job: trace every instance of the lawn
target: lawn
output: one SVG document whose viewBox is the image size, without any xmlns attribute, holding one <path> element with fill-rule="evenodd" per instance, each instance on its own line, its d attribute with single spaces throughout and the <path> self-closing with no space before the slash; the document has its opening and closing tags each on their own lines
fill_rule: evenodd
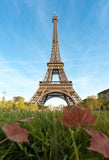
<svg viewBox="0 0 109 160">
<path fill-rule="evenodd" d="M 87 127 L 78 126 L 72 127 L 68 127 L 61 123 L 58 119 L 63 117 L 63 113 L 60 111 L 43 111 L 39 112 L 39 111 L 35 112 L 17 111 L 15 112 L 0 112 L 0 141 L 7 137 L 6 136 L 3 131 L 2 128 L 5 123 L 10 124 L 16 122 L 17 122 L 21 119 L 22 119 L 34 116 L 36 118 L 30 122 L 18 122 L 20 123 L 20 127 L 26 128 L 30 132 L 29 139 L 30 143 L 24 142 L 23 143 L 15 142 L 8 140 L 0 145 L 0 160 L 77 160 L 77 155 L 76 157 L 77 153 L 78 155 L 79 160 L 108 160 L 108 158 L 104 158 L 102 154 L 92 151 L 86 149 L 89 145 L 90 147 L 89 140 L 87 140 L 91 137 L 85 132 L 83 128 L 89 128 Z M 97 112 L 92 112 L 93 115 L 97 115 L 96 125 L 90 128 L 101 131 L 107 135 L 109 137 L 109 111 L 99 112 L 95 111 Z M 76 153 L 75 150 L 75 146 L 76 148 Z"/>
</svg>

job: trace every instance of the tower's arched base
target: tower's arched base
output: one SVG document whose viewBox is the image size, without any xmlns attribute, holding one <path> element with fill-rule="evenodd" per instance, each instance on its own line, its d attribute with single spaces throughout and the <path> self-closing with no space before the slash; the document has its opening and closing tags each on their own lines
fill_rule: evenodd
<svg viewBox="0 0 109 160">
<path fill-rule="evenodd" d="M 69 106 L 71 106 L 78 103 L 79 102 L 81 102 L 81 100 L 76 91 L 73 89 L 72 84 L 69 80 L 66 84 L 65 82 L 62 83 L 54 81 L 47 83 L 49 82 L 42 82 L 44 81 L 40 82 L 39 87 L 39 88 L 32 97 L 30 101 L 31 103 L 36 104 L 36 103 L 40 105 L 40 106 L 44 106 L 45 102 L 51 98 L 56 97 L 58 97 L 64 99 L 68 105 Z"/>
<path fill-rule="evenodd" d="M 52 42 L 51 53 L 50 60 L 47 64 L 48 68 L 44 78 L 43 81 L 40 81 L 39 86 L 39 88 L 35 93 L 30 100 L 30 102 L 34 104 L 38 103 L 40 105 L 44 105 L 45 102 L 49 99 L 53 97 L 59 97 L 65 99 L 65 100 L 69 106 L 69 107 L 79 102 L 81 102 L 81 99 L 77 93 L 74 89 L 72 85 L 72 82 L 68 80 L 68 79 L 65 73 L 64 68 L 64 64 L 61 60 L 60 52 L 59 48 L 58 35 L 57 27 L 58 17 L 55 15 L 54 15 L 52 20 L 53 24 L 53 35 Z M 53 81 L 53 75 L 55 75 L 57 74 L 59 78 L 59 81 Z"/>
</svg>

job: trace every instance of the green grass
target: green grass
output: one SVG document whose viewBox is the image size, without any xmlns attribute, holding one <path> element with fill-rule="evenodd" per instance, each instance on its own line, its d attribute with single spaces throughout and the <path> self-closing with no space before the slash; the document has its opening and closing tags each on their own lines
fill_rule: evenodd
<svg viewBox="0 0 109 160">
<path fill-rule="evenodd" d="M 88 140 L 90 136 L 84 131 L 82 126 L 77 126 L 70 129 L 70 128 L 62 124 L 59 120 L 57 119 L 62 117 L 62 112 L 57 111 L 51 112 L 52 111 L 32 112 L 21 112 L 19 111 L 15 112 L 0 112 L 0 141 L 7 137 L 6 136 L 2 130 L 2 127 L 5 123 L 10 124 L 22 119 L 33 116 L 36 118 L 33 121 L 20 123 L 20 127 L 23 127 L 30 131 L 30 134 L 29 139 L 30 143 L 18 143 L 8 140 L 0 145 L 0 160 L 79 160 L 105 160 L 105 159 L 102 154 L 97 153 L 86 149 L 89 145 L 89 140 Z M 100 130 L 108 136 L 109 136 L 109 112 L 94 112 L 93 114 L 98 116 L 95 126 L 91 127 L 92 128 L 96 130 Z"/>
</svg>

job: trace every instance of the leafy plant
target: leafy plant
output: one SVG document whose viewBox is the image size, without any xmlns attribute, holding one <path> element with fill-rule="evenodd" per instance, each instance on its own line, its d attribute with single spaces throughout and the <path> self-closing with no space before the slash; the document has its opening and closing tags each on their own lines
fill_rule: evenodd
<svg viewBox="0 0 109 160">
<path fill-rule="evenodd" d="M 16 123 L 10 124 L 11 125 L 6 124 L 3 126 L 3 130 L 5 133 L 7 137 L 8 138 L 6 138 L 0 142 L 0 144 L 7 140 L 7 139 L 17 142 L 29 142 L 29 140 L 27 139 L 29 135 L 29 131 L 25 130 L 27 129 L 21 128 L 20 129 L 19 124 L 17 121 Z"/>
<path fill-rule="evenodd" d="M 62 119 L 58 119 L 64 123 L 62 124 L 64 124 L 71 127 L 78 125 L 87 126 L 91 126 L 95 125 L 96 120 L 97 116 L 93 116 L 91 113 L 90 107 L 85 110 L 82 110 L 80 107 L 77 106 L 73 107 L 69 112 L 64 106 L 63 111 L 63 117 Z"/>
<path fill-rule="evenodd" d="M 89 150 L 90 150 L 98 152 L 103 154 L 105 158 L 108 158 L 109 156 L 109 139 L 106 135 L 99 131 L 97 131 L 90 129 L 85 129 L 86 132 L 91 136 L 90 141 L 91 146 L 86 148 Z"/>
<path fill-rule="evenodd" d="M 101 154 L 96 152 L 90 151 L 86 149 L 89 145 L 89 135 L 84 131 L 82 126 L 78 125 L 79 126 L 69 127 L 68 127 L 64 125 L 57 119 L 61 119 L 63 116 L 62 112 L 58 111 L 52 111 L 54 112 L 48 111 L 37 112 L 23 111 L 18 111 L 14 112 L 0 112 L 1 123 L 0 124 L 0 140 L 3 140 L 6 136 L 2 130 L 2 126 L 7 123 L 7 124 L 11 124 L 20 120 L 26 119 L 31 117 L 35 118 L 31 121 L 25 121 L 21 123 L 20 124 L 21 128 L 24 128 L 30 132 L 29 138 L 28 138 L 30 143 L 28 143 L 22 142 L 24 143 L 14 142 L 9 140 L 5 142 L 0 145 L 0 160 L 37 160 L 35 159 L 42 160 L 73 160 L 71 159 L 77 160 L 77 155 L 79 158 L 79 160 L 108 160 Z M 109 113 L 108 111 L 104 112 L 96 112 L 92 112 L 92 116 L 97 116 L 96 123 L 95 125 L 91 127 L 94 130 L 99 130 L 105 133 L 109 136 Z M 76 149 L 75 147 L 76 144 Z"/>
</svg>

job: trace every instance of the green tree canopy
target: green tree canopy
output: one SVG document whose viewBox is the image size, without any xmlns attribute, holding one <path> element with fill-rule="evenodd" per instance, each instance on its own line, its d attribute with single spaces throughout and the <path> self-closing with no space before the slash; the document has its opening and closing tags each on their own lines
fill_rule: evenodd
<svg viewBox="0 0 109 160">
<path fill-rule="evenodd" d="M 92 109 L 99 109 L 101 106 L 102 105 L 104 104 L 98 99 L 94 96 L 95 97 L 91 96 L 88 96 L 87 98 L 82 101 L 83 102 L 79 104 L 82 108 L 86 108 L 90 107 Z"/>
</svg>

